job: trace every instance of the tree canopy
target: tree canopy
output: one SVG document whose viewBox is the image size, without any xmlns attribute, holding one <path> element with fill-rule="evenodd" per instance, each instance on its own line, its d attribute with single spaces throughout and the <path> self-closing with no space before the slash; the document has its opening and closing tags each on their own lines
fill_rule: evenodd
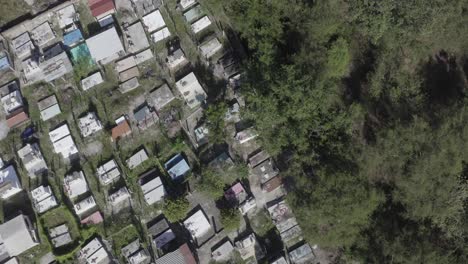
<svg viewBox="0 0 468 264">
<path fill-rule="evenodd" d="M 468 231 L 467 140 L 467 95 L 468 0 L 406 1 L 384 0 L 338 0 L 316 1 L 294 0 L 225 0 L 220 3 L 247 50 L 243 91 L 246 96 L 247 113 L 243 115 L 255 124 L 264 148 L 286 167 L 288 199 L 309 241 L 324 246 L 342 249 L 344 259 L 355 259 L 372 263 L 466 263 Z"/>
</svg>

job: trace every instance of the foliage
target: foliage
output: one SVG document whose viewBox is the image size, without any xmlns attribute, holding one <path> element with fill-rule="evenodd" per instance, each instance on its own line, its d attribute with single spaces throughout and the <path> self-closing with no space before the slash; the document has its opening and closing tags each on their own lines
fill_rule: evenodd
<svg viewBox="0 0 468 264">
<path fill-rule="evenodd" d="M 170 222 L 174 223 L 184 219 L 190 207 L 188 200 L 183 197 L 179 197 L 181 198 L 173 199 L 166 199 L 163 208 L 163 212 L 165 216 Z"/>
<path fill-rule="evenodd" d="M 93 66 L 93 62 L 86 56 L 79 56 L 77 60 L 74 64 L 73 66 L 75 82 L 80 83 L 80 82 L 83 78 L 87 77 Z"/>
<path fill-rule="evenodd" d="M 334 77 L 341 78 L 347 74 L 351 58 L 349 53 L 349 49 L 347 41 L 343 38 L 339 38 L 333 43 L 328 51 L 327 57 L 328 56 L 326 65 L 329 77 Z"/>
<path fill-rule="evenodd" d="M 265 209 L 263 209 L 258 212 L 255 216 L 250 218 L 250 224 L 252 228 L 256 235 L 262 237 L 266 236 L 269 231 L 275 228 L 275 227 L 269 214 Z"/>
<path fill-rule="evenodd" d="M 129 225 L 111 236 L 114 248 L 115 248 L 118 256 L 120 256 L 121 249 L 125 246 L 137 239 L 139 238 L 138 232 L 135 226 L 131 225 Z"/>
<path fill-rule="evenodd" d="M 239 229 L 240 227 L 241 214 L 240 214 L 239 210 L 233 208 L 230 208 L 226 209 L 221 209 L 221 223 L 225 230 L 229 232 L 234 231 Z"/>
<path fill-rule="evenodd" d="M 209 132 L 210 142 L 214 144 L 219 144 L 223 143 L 226 137 L 225 132 L 225 115 L 228 108 L 227 107 L 226 103 L 222 102 L 212 105 L 210 105 L 206 111 L 207 124 Z"/>
<path fill-rule="evenodd" d="M 12 1 L 5 0 L 0 2 L 1 11 L 0 12 L 0 27 L 9 22 L 13 20 L 19 16 L 25 15 L 30 12 L 30 8 L 26 3 L 24 0 Z"/>
<path fill-rule="evenodd" d="M 288 199 L 308 240 L 321 246 L 337 247 L 343 249 L 347 258 L 373 263 L 464 263 L 468 250 L 465 245 L 468 238 L 466 167 L 468 154 L 466 145 L 467 101 L 466 47 L 468 43 L 467 14 L 468 2 L 464 0 L 411 1 L 375 0 L 346 1 L 342 0 L 315 1 L 273 0 L 224 0 L 225 11 L 247 47 L 249 55 L 246 63 L 244 91 L 247 109 L 245 116 L 255 124 L 265 149 L 284 164 L 289 191 Z"/>
<path fill-rule="evenodd" d="M 198 189 L 203 192 L 211 196 L 213 199 L 217 199 L 223 196 L 224 192 L 225 183 L 224 182 L 222 176 L 220 172 L 214 169 L 210 168 L 205 168 L 207 169 L 203 169 L 200 179 L 198 183 Z"/>
</svg>

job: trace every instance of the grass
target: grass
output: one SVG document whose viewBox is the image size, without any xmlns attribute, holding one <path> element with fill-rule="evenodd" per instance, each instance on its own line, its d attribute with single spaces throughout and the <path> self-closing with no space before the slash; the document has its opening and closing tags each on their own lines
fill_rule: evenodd
<svg viewBox="0 0 468 264">
<path fill-rule="evenodd" d="M 122 229 L 118 232 L 110 236 L 110 238 L 112 241 L 114 249 L 115 249 L 116 255 L 120 257 L 122 248 L 140 237 L 137 229 L 134 225 L 129 225 Z"/>
<path fill-rule="evenodd" d="M 253 230 L 258 236 L 262 237 L 267 235 L 269 231 L 275 228 L 275 227 L 271 219 L 266 210 L 263 209 L 254 216 L 256 217 L 251 217 L 250 219 L 250 223 Z"/>
<path fill-rule="evenodd" d="M 0 27 L 9 22 L 19 17 L 27 14 L 31 11 L 31 7 L 26 4 L 23 0 L 10 1 L 6 0 L 8 1 L 1 1 L 0 6 Z"/>
<path fill-rule="evenodd" d="M 80 231 L 76 219 L 72 213 L 71 213 L 67 207 L 63 206 L 51 210 L 47 212 L 40 217 L 40 221 L 47 232 L 51 228 L 55 227 L 62 224 L 66 224 L 69 229 L 72 239 L 81 239 Z"/>
</svg>

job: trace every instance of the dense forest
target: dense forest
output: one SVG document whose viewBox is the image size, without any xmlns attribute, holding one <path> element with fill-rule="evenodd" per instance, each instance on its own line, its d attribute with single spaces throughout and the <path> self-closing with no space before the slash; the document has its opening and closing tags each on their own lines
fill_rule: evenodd
<svg viewBox="0 0 468 264">
<path fill-rule="evenodd" d="M 257 128 L 264 146 L 282 166 L 289 190 L 288 199 L 299 219 L 309 242 L 340 251 L 342 262 L 357 260 L 366 263 L 468 263 L 468 85 L 468 0 L 403 1 L 391 0 L 209 0 L 210 4 L 224 10 L 247 50 L 244 92 L 248 109 L 245 115 L 253 121 Z"/>
</svg>

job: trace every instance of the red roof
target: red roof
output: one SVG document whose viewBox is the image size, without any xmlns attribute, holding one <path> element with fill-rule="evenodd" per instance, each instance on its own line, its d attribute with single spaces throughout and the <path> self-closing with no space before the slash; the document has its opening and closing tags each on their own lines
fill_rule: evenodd
<svg viewBox="0 0 468 264">
<path fill-rule="evenodd" d="M 80 221 L 81 224 L 98 224 L 102 222 L 103 220 L 103 218 L 100 212 L 101 211 L 96 211 L 96 212 L 87 217 Z"/>
<path fill-rule="evenodd" d="M 282 180 L 280 176 L 277 176 L 271 179 L 267 182 L 262 185 L 262 189 L 266 191 L 266 192 L 270 192 L 281 186 L 282 186 Z"/>
<path fill-rule="evenodd" d="M 95 17 L 97 17 L 107 12 L 115 9 L 115 6 L 113 0 L 88 0 L 88 4 L 92 14 Z"/>
<path fill-rule="evenodd" d="M 11 128 L 13 128 L 29 120 L 29 118 L 27 114 L 22 110 L 21 111 L 14 114 L 7 118 L 9 119 L 5 120 L 7 121 L 7 125 Z"/>
<path fill-rule="evenodd" d="M 118 125 L 113 128 L 112 129 L 112 138 L 114 141 L 122 137 L 124 137 L 128 135 L 132 132 L 127 120 L 121 121 Z"/>
<path fill-rule="evenodd" d="M 190 249 L 187 244 L 183 244 L 179 249 L 180 252 L 183 256 L 186 264 L 196 264 L 196 261 Z"/>
</svg>

